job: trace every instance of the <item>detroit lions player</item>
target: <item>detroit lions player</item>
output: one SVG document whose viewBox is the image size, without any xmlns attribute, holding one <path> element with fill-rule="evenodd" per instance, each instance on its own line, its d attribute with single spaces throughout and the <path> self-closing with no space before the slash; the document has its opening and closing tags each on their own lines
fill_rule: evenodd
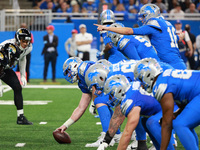
<svg viewBox="0 0 200 150">
<path fill-rule="evenodd" d="M 91 61 L 82 61 L 80 58 L 76 57 L 71 57 L 66 60 L 63 65 L 63 72 L 66 80 L 71 83 L 78 82 L 79 89 L 82 91 L 82 96 L 80 100 L 80 102 L 78 106 L 73 112 L 70 118 L 61 126 L 56 130 L 61 130 L 61 132 L 65 131 L 67 129 L 74 123 L 79 120 L 84 113 L 93 97 L 92 98 L 93 93 L 92 92 L 94 91 L 89 90 L 85 80 L 85 76 L 86 72 L 95 62 Z M 104 135 L 105 137 L 105 132 L 101 132 L 101 135 L 97 141 L 91 144 L 86 144 L 85 147 L 98 147 L 100 143 L 101 140 L 102 142 Z M 115 142 L 113 140 L 110 145 L 113 146 Z M 102 61 L 101 63 L 103 63 Z"/>
<path fill-rule="evenodd" d="M 119 28 L 109 27 L 104 26 L 95 24 L 94 25 L 98 26 L 97 30 L 100 31 L 110 31 L 125 35 L 133 35 L 131 34 L 138 35 L 148 35 L 149 38 L 151 43 L 155 48 L 157 52 L 157 54 L 161 61 L 169 64 L 173 67 L 177 69 L 186 69 L 186 67 L 182 59 L 181 58 L 178 47 L 177 40 L 182 40 L 183 35 L 180 35 L 181 38 L 175 34 L 176 32 L 175 28 L 171 25 L 171 23 L 163 19 L 164 18 L 160 15 L 160 11 L 159 7 L 153 4 L 146 4 L 140 9 L 139 16 L 143 25 L 141 27 L 137 28 L 133 28 L 123 27 Z"/>
<path fill-rule="evenodd" d="M 144 38 L 140 36 L 130 35 L 122 35 L 114 32 L 108 31 L 108 36 L 110 37 L 113 44 L 113 45 L 117 47 L 117 51 L 118 50 L 127 57 L 131 59 L 138 60 L 149 57 L 157 59 L 159 61 L 160 61 L 159 57 L 157 55 L 155 50 L 151 44 L 150 42 L 149 42 Z M 124 25 L 120 23 L 115 23 L 110 26 L 111 27 L 124 27 Z"/>
<path fill-rule="evenodd" d="M 121 112 L 128 118 L 127 123 L 122 136 L 119 143 L 118 148 L 120 150 L 125 150 L 130 140 L 131 134 L 136 127 L 140 119 L 140 116 L 144 116 L 142 119 L 143 126 L 144 126 L 146 131 L 147 131 L 155 146 L 157 150 L 158 149 L 160 148 L 161 136 L 161 127 L 159 123 L 159 120 L 162 116 L 161 108 L 160 104 L 156 101 L 156 99 L 146 92 L 144 90 L 140 89 L 140 83 L 138 82 L 133 82 L 129 83 L 128 79 L 125 76 L 121 75 L 116 75 L 109 77 L 106 81 L 104 87 L 104 93 L 109 96 L 109 101 L 108 103 L 113 107 L 120 105 L 121 107 Z M 168 149 L 170 150 L 174 149 L 172 142 L 169 143 Z M 107 143 L 105 142 L 101 147 L 106 147 Z M 146 149 L 144 148 L 139 148 L 142 149 Z M 99 148 L 98 150 L 100 150 L 100 147 Z"/>
<path fill-rule="evenodd" d="M 163 113 L 162 126 L 162 135 L 161 150 L 165 150 L 169 142 L 170 137 L 172 128 L 174 129 L 182 144 L 186 150 L 198 150 L 198 137 L 195 132 L 194 128 L 200 124 L 200 117 L 199 115 L 200 111 L 199 107 L 200 103 L 199 98 L 200 100 L 200 87 L 199 83 L 200 73 L 199 71 L 185 70 L 172 69 L 168 69 L 164 71 L 163 70 L 155 59 L 144 59 L 139 61 L 136 66 L 134 70 L 134 74 L 135 78 L 142 82 L 144 89 L 148 92 L 152 92 L 155 97 L 161 104 Z M 173 115 L 174 101 L 181 107 L 180 111 L 175 115 Z"/>
<path fill-rule="evenodd" d="M 86 73 L 85 79 L 87 84 L 90 90 L 92 87 L 92 91 L 95 91 L 95 93 L 102 93 L 103 91 L 103 86 L 107 77 L 111 76 L 115 74 L 122 74 L 126 76 L 129 80 L 129 81 L 133 81 L 134 80 L 134 76 L 132 71 L 134 70 L 134 67 L 137 61 L 133 60 L 128 60 L 130 61 L 122 61 L 118 63 L 111 65 L 108 70 L 104 67 L 102 66 L 104 65 L 95 64 L 89 68 L 87 72 Z M 106 137 L 112 137 L 116 134 L 113 132 L 109 132 L 108 129 L 110 120 L 112 116 L 112 112 L 110 112 L 110 116 L 109 114 L 108 116 L 110 108 L 108 104 L 107 105 L 108 100 L 108 96 L 106 96 L 102 94 L 103 95 L 101 95 L 94 99 L 94 103 L 100 111 L 101 108 L 102 112 L 107 112 L 106 115 L 105 115 L 101 117 L 105 120 L 107 120 L 104 124 L 104 132 L 106 132 Z M 138 141 L 138 146 L 141 146 L 140 142 L 141 143 L 146 146 L 146 133 L 142 126 L 141 122 L 140 121 L 138 127 L 137 125 L 136 134 L 136 138 Z M 123 121 L 124 120 L 124 116 L 122 115 L 123 114 L 119 115 L 120 113 L 119 108 L 115 108 L 118 109 L 115 111 L 113 115 L 115 116 L 118 114 L 119 117 L 120 115 L 120 118 L 117 123 L 113 124 L 116 127 L 119 127 Z M 119 134 L 120 133 L 118 129 L 117 134 Z"/>
<path fill-rule="evenodd" d="M 32 50 L 32 44 L 30 43 L 31 39 L 31 34 L 28 29 L 23 28 L 19 28 L 16 32 L 15 34 L 15 38 L 7 40 L 1 43 L 0 46 L 1 47 L 8 43 L 11 43 L 18 47 L 20 51 L 19 62 L 19 66 L 21 77 L 22 86 L 26 86 L 27 83 L 25 75 L 26 59 L 26 55 L 30 53 Z M 16 102 L 17 112 L 17 116 L 18 116 L 17 120 L 17 124 L 24 124 L 28 125 L 31 124 L 32 126 L 32 122 L 30 122 L 24 117 L 23 104 L 22 88 L 17 77 L 14 72 L 14 71 L 9 70 L 9 71 L 7 70 L 12 78 L 12 80 L 9 80 L 8 78 L 10 77 L 4 77 L 7 78 L 7 79 L 6 83 L 11 86 L 14 91 L 14 101 Z M 0 93 L 3 93 L 2 87 L 0 85 L 1 91 L 0 89 Z M 1 96 L 4 94 L 0 94 Z M 3 80 L 2 78 L 3 82 L 5 79 Z"/>
<path fill-rule="evenodd" d="M 116 63 L 122 60 L 127 60 L 127 59 L 121 52 L 117 51 L 117 48 L 111 44 L 111 40 L 109 36 L 108 38 L 108 34 L 107 31 L 103 31 L 101 32 L 100 33 L 100 34 L 103 39 L 104 45 L 105 43 L 105 48 L 102 53 L 103 55 L 103 53 L 108 51 L 109 54 L 108 61 L 112 63 Z M 113 12 L 111 11 L 113 10 L 107 9 L 102 12 L 100 16 L 101 24 L 105 26 L 109 26 L 113 24 L 115 21 L 115 17 Z"/>
</svg>

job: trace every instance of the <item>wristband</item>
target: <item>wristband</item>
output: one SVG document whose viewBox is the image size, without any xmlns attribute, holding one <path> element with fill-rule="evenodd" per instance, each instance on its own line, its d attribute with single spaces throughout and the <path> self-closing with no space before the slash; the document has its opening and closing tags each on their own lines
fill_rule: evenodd
<svg viewBox="0 0 200 150">
<path fill-rule="evenodd" d="M 68 129 L 70 125 L 71 126 L 75 121 L 70 118 L 62 125 L 65 125 Z"/>
<path fill-rule="evenodd" d="M 105 136 L 103 142 L 107 143 L 109 145 L 113 137 L 111 137 L 108 131 L 107 131 Z"/>
</svg>

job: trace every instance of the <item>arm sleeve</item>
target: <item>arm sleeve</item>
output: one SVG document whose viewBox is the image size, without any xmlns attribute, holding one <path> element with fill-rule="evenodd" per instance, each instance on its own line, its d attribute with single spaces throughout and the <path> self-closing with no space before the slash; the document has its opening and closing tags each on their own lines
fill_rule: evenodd
<svg viewBox="0 0 200 150">
<path fill-rule="evenodd" d="M 133 34 L 136 35 L 149 35 L 155 32 L 157 30 L 147 25 L 144 25 L 138 28 L 133 28 Z"/>
<path fill-rule="evenodd" d="M 25 78 L 25 74 L 26 62 L 26 56 L 25 56 L 20 59 L 19 60 L 19 67 L 21 76 L 24 76 Z"/>
</svg>

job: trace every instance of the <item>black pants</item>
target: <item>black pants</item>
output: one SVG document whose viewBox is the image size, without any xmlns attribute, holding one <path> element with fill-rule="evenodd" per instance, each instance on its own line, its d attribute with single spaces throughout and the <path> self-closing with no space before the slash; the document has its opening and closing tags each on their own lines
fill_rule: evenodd
<svg viewBox="0 0 200 150">
<path fill-rule="evenodd" d="M 17 108 L 17 110 L 23 109 L 23 103 L 22 88 L 19 81 L 17 76 L 13 70 L 11 69 L 7 69 L 3 72 L 5 72 L 5 75 L 0 79 L 12 88 L 14 92 L 14 101 L 15 105 Z"/>
<path fill-rule="evenodd" d="M 45 53 L 44 57 L 45 63 L 43 77 L 44 80 L 46 80 L 48 70 L 49 62 L 51 62 L 52 68 L 52 80 L 55 80 L 55 75 L 56 71 L 55 73 L 56 67 L 56 63 L 57 57 L 56 52 L 50 52 L 52 53 L 48 52 L 46 53 Z"/>
<path fill-rule="evenodd" d="M 82 61 L 90 60 L 90 53 L 88 52 L 84 52 L 78 51 L 77 57 L 81 58 L 83 60 Z M 81 53 L 83 53 L 83 57 L 82 58 L 80 56 Z"/>
</svg>

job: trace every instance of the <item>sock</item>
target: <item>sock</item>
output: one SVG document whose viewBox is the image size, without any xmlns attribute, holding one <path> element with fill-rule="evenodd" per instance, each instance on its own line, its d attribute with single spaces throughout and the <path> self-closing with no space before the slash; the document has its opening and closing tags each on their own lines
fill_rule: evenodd
<svg viewBox="0 0 200 150">
<path fill-rule="evenodd" d="M 138 141 L 138 145 L 137 150 L 148 150 L 146 143 L 146 140 L 142 141 Z"/>
<path fill-rule="evenodd" d="M 23 109 L 19 109 L 21 110 L 17 110 L 17 114 L 18 118 L 21 114 L 25 114 L 24 113 Z"/>
<path fill-rule="evenodd" d="M 108 106 L 102 105 L 104 106 L 102 106 L 98 108 L 97 109 L 100 119 L 102 126 L 103 132 L 107 132 L 107 131 L 109 127 L 110 120 L 112 116 L 109 110 Z"/>
</svg>

